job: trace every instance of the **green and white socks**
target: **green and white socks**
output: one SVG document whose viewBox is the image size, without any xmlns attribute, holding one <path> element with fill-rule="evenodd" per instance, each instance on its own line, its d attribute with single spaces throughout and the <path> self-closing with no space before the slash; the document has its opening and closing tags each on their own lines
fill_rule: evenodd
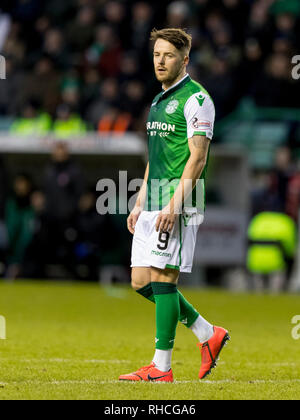
<svg viewBox="0 0 300 420">
<path fill-rule="evenodd" d="M 176 284 L 157 282 L 153 282 L 151 283 L 156 306 L 156 324 L 155 353 L 153 361 L 158 369 L 166 373 L 171 367 L 172 350 L 174 346 L 177 325 L 180 313 L 179 296 Z"/>
<path fill-rule="evenodd" d="M 177 292 L 179 296 L 179 302 L 180 310 L 179 321 L 187 327 L 191 329 L 194 333 L 200 342 L 202 343 L 210 339 L 213 334 L 213 326 L 203 318 L 189 302 L 185 298 L 177 288 Z M 137 292 L 153 303 L 155 303 L 155 300 L 152 288 L 152 283 L 150 283 L 145 286 L 137 290 Z"/>
<path fill-rule="evenodd" d="M 156 306 L 156 332 L 155 345 L 156 349 L 164 350 L 168 350 L 173 348 L 180 311 L 179 301 L 179 297 L 176 284 L 157 282 L 152 282 L 152 288 Z"/>
<path fill-rule="evenodd" d="M 152 360 L 157 368 L 158 369 L 163 372 L 168 372 L 171 368 L 172 350 L 174 349 L 164 350 L 156 349 L 154 355 L 153 360 Z"/>
<path fill-rule="evenodd" d="M 152 282 L 142 288 L 137 290 L 137 292 L 152 302 L 156 304 L 156 349 L 153 361 L 158 369 L 164 372 L 168 371 L 171 366 L 171 360 L 178 320 L 182 322 L 187 327 L 191 329 L 201 343 L 210 339 L 213 334 L 213 326 L 204 319 L 177 289 L 176 284 L 157 282 Z"/>
<path fill-rule="evenodd" d="M 196 336 L 201 344 L 207 341 L 212 337 L 214 332 L 213 327 L 210 323 L 209 323 L 200 315 L 199 315 L 196 320 L 190 328 Z"/>
</svg>

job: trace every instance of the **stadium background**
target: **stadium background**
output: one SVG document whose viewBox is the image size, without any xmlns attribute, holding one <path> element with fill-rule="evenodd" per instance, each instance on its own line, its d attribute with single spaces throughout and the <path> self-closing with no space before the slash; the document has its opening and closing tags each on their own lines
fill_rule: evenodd
<svg viewBox="0 0 300 420">
<path fill-rule="evenodd" d="M 96 184 L 100 178 L 118 179 L 119 170 L 128 170 L 128 180 L 143 176 L 146 154 L 145 121 L 149 104 L 161 87 L 154 79 L 149 34 L 153 27 L 183 27 L 193 35 L 193 45 L 188 73 L 208 90 L 214 100 L 216 108 L 216 125 L 209 168 L 207 191 L 207 219 L 200 231 L 193 275 L 186 278 L 186 284 L 203 285 L 220 285 L 237 289 L 248 288 L 246 268 L 247 228 L 252 216 L 264 210 L 286 213 L 298 224 L 300 189 L 300 116 L 299 108 L 300 82 L 292 77 L 292 57 L 300 53 L 300 3 L 295 0 L 203 0 L 152 2 L 148 1 L 53 0 L 0 1 L 0 53 L 6 59 L 6 79 L 0 81 L 0 160 L 1 276 L 7 279 L 24 278 L 68 278 L 84 280 L 119 281 L 128 282 L 131 238 L 126 229 L 126 214 L 98 216 L 95 206 L 97 197 Z"/>
</svg>

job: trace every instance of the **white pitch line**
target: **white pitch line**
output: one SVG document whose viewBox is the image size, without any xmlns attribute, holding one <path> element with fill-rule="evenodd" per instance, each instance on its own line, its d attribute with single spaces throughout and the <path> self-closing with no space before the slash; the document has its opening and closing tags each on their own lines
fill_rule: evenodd
<svg viewBox="0 0 300 420">
<path fill-rule="evenodd" d="M 266 366 L 266 362 L 231 362 L 233 361 L 228 362 L 222 361 L 218 361 L 218 366 L 221 365 L 230 365 L 241 366 L 241 365 L 249 367 L 253 366 L 254 367 L 262 366 Z M 269 363 L 268 361 L 268 366 L 296 366 L 300 365 L 300 361 L 296 362 L 277 362 Z"/>
<path fill-rule="evenodd" d="M 14 358 L 0 358 L 1 361 L 11 361 L 23 363 L 46 363 L 44 362 L 53 363 L 69 363 L 76 364 L 80 363 L 95 364 L 115 364 L 132 363 L 132 361 L 128 360 L 122 360 L 114 359 L 116 360 L 96 359 L 82 359 L 84 360 L 76 359 L 78 360 L 74 359 L 52 358 L 30 359 L 19 359 L 16 357 Z"/>
<path fill-rule="evenodd" d="M 175 380 L 176 383 L 193 383 L 216 384 L 263 384 L 272 383 L 276 384 L 281 383 L 289 383 L 291 382 L 296 383 L 300 383 L 300 379 L 294 378 L 294 379 L 270 380 L 263 380 L 258 379 L 250 380 L 232 380 L 228 379 L 220 380 L 215 380 L 184 381 L 177 381 Z"/>
<path fill-rule="evenodd" d="M 140 363 L 144 363 L 144 361 L 115 359 L 81 359 L 47 358 L 34 358 L 30 359 L 22 358 L 16 358 L 18 357 L 10 358 L 0 357 L 0 361 L 11 361 L 23 363 L 64 363 L 77 364 L 81 363 L 88 364 L 128 364 L 133 363 L 137 364 Z M 218 361 L 218 366 L 223 365 L 248 366 L 253 367 L 262 366 L 266 366 L 265 362 L 236 362 L 232 361 L 228 362 L 222 361 Z M 289 366 L 296 366 L 300 365 L 300 361 L 296 362 L 278 362 L 268 363 L 268 366 L 272 367 Z M 178 361 L 174 361 L 173 364 L 176 365 Z"/>
<path fill-rule="evenodd" d="M 123 384 L 130 385 L 139 383 L 141 385 L 149 382 L 137 382 L 113 380 L 106 380 L 102 381 L 98 380 L 55 380 L 49 381 L 31 380 L 27 380 L 29 381 L 0 382 L 0 386 L 17 385 L 84 385 L 100 385 L 119 384 Z M 171 385 L 192 384 L 207 385 L 230 384 L 275 384 L 300 383 L 300 379 L 264 380 L 257 379 L 255 380 L 235 380 L 225 379 L 223 380 L 175 380 L 173 384 L 165 382 L 151 382 L 151 385 Z"/>
</svg>

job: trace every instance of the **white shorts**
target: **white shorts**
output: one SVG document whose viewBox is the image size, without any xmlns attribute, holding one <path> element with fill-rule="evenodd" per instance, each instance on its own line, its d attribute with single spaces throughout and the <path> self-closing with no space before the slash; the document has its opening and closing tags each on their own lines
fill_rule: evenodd
<svg viewBox="0 0 300 420">
<path fill-rule="evenodd" d="M 132 246 L 131 267 L 149 267 L 151 266 L 163 269 L 168 268 L 178 269 L 181 272 L 191 272 L 198 229 L 204 219 L 203 214 L 199 214 L 195 208 L 187 209 L 177 218 L 174 228 L 170 233 L 166 232 L 157 232 L 155 228 L 158 215 L 161 211 L 143 211 L 140 215 L 136 224 L 134 233 Z"/>
</svg>

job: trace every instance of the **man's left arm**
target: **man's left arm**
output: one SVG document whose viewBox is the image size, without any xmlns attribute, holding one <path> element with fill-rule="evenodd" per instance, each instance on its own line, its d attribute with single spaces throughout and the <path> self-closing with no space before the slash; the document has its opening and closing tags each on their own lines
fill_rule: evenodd
<svg viewBox="0 0 300 420">
<path fill-rule="evenodd" d="M 200 177 L 205 166 L 206 165 L 208 152 L 210 141 L 206 136 L 200 135 L 195 135 L 188 140 L 188 143 L 190 151 L 190 156 L 186 164 L 179 183 L 169 203 L 160 213 L 157 219 L 156 226 L 157 231 L 170 231 L 173 229 L 176 219 L 181 212 L 184 202 L 191 193 Z"/>
<path fill-rule="evenodd" d="M 186 164 L 179 183 L 172 198 L 169 203 L 159 214 L 156 224 L 156 231 L 171 231 L 186 199 L 191 193 L 201 175 L 206 164 L 210 141 L 213 135 L 213 130 L 215 115 L 215 110 L 213 102 L 207 93 L 201 92 L 195 92 L 187 101 L 184 107 L 184 115 L 187 126 L 187 132 L 188 144 L 190 152 L 190 156 Z"/>
</svg>

